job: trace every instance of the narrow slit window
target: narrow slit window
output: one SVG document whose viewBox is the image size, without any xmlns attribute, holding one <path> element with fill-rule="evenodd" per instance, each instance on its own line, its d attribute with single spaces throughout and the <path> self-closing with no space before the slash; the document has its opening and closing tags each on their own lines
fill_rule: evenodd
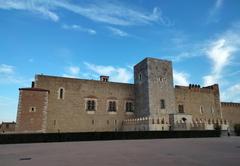
<svg viewBox="0 0 240 166">
<path fill-rule="evenodd" d="M 62 88 L 59 89 L 59 94 L 58 98 L 60 99 L 64 99 L 64 89 Z"/>
</svg>

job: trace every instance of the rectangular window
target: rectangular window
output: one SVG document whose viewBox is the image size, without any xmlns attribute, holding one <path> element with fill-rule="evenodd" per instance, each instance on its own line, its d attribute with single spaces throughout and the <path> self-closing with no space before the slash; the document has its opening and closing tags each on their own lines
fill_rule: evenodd
<svg viewBox="0 0 240 166">
<path fill-rule="evenodd" d="M 160 102 L 160 107 L 161 109 L 165 109 L 165 100 L 161 99 Z"/>
<path fill-rule="evenodd" d="M 180 113 L 184 113 L 184 107 L 181 103 L 179 106 L 178 104 L 178 112 Z"/>
<path fill-rule="evenodd" d="M 109 101 L 108 107 L 108 111 L 111 112 L 116 112 L 116 101 Z"/>
<path fill-rule="evenodd" d="M 87 104 L 86 109 L 88 111 L 95 111 L 96 105 L 95 100 L 87 100 Z"/>
<path fill-rule="evenodd" d="M 133 102 L 126 102 L 126 109 L 125 107 L 126 111 L 127 112 L 133 112 Z"/>
</svg>

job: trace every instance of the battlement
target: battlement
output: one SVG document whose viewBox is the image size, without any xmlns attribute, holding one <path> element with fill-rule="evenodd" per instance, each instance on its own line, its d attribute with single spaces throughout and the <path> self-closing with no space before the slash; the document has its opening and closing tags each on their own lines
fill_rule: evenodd
<svg viewBox="0 0 240 166">
<path fill-rule="evenodd" d="M 222 107 L 227 106 L 236 107 L 240 107 L 240 103 L 226 102 L 221 102 L 221 106 L 224 106 Z"/>
<path fill-rule="evenodd" d="M 189 86 L 183 86 L 177 85 L 176 84 L 175 89 L 182 90 L 187 90 L 195 92 L 201 92 L 206 93 L 219 92 L 219 89 L 218 84 L 215 84 L 210 86 L 202 87 L 200 85 L 196 84 L 189 84 Z"/>
</svg>

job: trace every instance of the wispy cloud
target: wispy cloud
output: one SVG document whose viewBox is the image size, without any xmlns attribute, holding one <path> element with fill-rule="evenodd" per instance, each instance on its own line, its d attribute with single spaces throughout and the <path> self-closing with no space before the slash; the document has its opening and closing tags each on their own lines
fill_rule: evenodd
<svg viewBox="0 0 240 166">
<path fill-rule="evenodd" d="M 113 33 L 111 34 L 122 37 L 126 37 L 130 35 L 128 33 L 121 30 L 120 29 L 109 26 L 110 27 L 106 27 Z"/>
<path fill-rule="evenodd" d="M 221 9 L 223 5 L 224 1 L 225 0 L 216 0 L 213 6 L 209 11 L 209 14 L 207 19 L 207 23 L 216 22 L 218 22 L 220 19 L 218 16 Z"/>
<path fill-rule="evenodd" d="M 110 76 L 110 80 L 116 82 L 120 82 L 129 83 L 133 77 L 132 75 L 132 71 L 131 71 L 127 68 L 117 67 L 111 66 L 107 66 L 97 65 L 86 62 L 83 64 L 85 64 L 87 68 L 97 74 L 102 75 L 106 75 Z"/>
<path fill-rule="evenodd" d="M 189 81 L 188 80 L 189 74 L 188 74 L 184 72 L 179 72 L 175 70 L 174 69 L 173 74 L 174 84 L 177 85 L 183 85 L 185 86 L 189 85 Z"/>
<path fill-rule="evenodd" d="M 14 67 L 9 65 L 4 64 L 0 64 L 0 74 L 13 74 L 14 72 Z"/>
<path fill-rule="evenodd" d="M 51 19 L 53 21 L 57 22 L 59 19 L 59 17 L 55 12 L 51 11 L 53 7 L 48 1 L 30 0 L 0 0 L 0 9 L 4 9 L 9 10 L 13 9 L 14 10 L 26 10 L 34 13 L 41 14 L 43 17 Z"/>
<path fill-rule="evenodd" d="M 63 24 L 62 27 L 63 29 L 70 30 L 74 30 L 88 33 L 92 35 L 95 35 L 96 33 L 97 32 L 93 29 L 87 28 L 85 28 L 79 25 L 74 24 L 72 25 Z"/>
<path fill-rule="evenodd" d="M 224 101 L 228 101 L 233 102 L 231 101 L 240 102 L 240 84 L 235 84 L 225 90 L 221 95 L 221 99 Z"/>
<path fill-rule="evenodd" d="M 55 22 L 59 20 L 59 16 L 57 13 L 57 9 L 63 9 L 72 12 L 96 22 L 100 22 L 115 25 L 127 26 L 132 25 L 143 25 L 155 23 L 159 23 L 166 26 L 171 26 L 172 24 L 169 18 L 163 15 L 161 11 L 157 6 L 153 8 L 152 12 L 147 12 L 143 10 L 132 9 L 124 5 L 119 2 L 117 4 L 112 2 L 106 1 L 101 1 L 101 3 L 92 3 L 94 2 L 88 4 L 80 5 L 80 3 L 77 4 L 67 0 L 50 0 L 52 1 L 46 0 L 24 0 L 20 1 L 16 0 L 0 0 L 0 9 L 6 9 L 25 10 L 37 13 L 39 13 L 45 17 L 49 18 Z"/>
<path fill-rule="evenodd" d="M 0 84 L 25 84 L 28 80 L 29 82 L 29 79 L 27 80 L 17 75 L 15 71 L 15 67 L 10 65 L 2 64 L 0 64 Z"/>
<path fill-rule="evenodd" d="M 240 49 L 240 31 L 235 29 L 230 29 L 224 33 L 222 34 L 217 38 L 207 43 L 208 47 L 205 49 L 207 57 L 211 60 L 212 64 L 212 73 L 203 77 L 205 86 L 206 85 L 212 84 L 214 83 L 218 83 L 222 78 L 223 72 L 226 66 L 227 67 L 230 63 L 231 65 L 231 61 L 234 57 L 235 53 L 239 51 Z"/>
<path fill-rule="evenodd" d="M 77 66 L 69 66 L 65 68 L 66 73 L 62 75 L 65 77 L 76 78 L 78 78 L 80 73 L 80 68 Z"/>
</svg>

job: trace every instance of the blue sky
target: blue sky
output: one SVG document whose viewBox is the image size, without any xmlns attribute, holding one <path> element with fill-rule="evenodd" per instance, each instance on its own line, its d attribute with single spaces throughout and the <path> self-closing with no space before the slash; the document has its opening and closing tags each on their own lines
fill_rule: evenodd
<svg viewBox="0 0 240 166">
<path fill-rule="evenodd" d="M 80 0 L 76 1 L 72 0 L 0 0 L 0 121 L 15 121 L 18 101 L 18 88 L 30 86 L 35 74 L 41 74 L 93 79 L 98 79 L 99 75 L 110 75 L 111 81 L 124 82 L 133 82 L 132 66 L 146 57 L 151 57 L 172 60 L 174 69 L 174 84 L 186 85 L 192 83 L 199 84 L 203 86 L 218 83 L 220 87 L 222 101 L 240 102 L 240 0 L 203 0 L 199 1 L 187 0 L 176 1 L 172 0 L 100 0 Z"/>
</svg>

